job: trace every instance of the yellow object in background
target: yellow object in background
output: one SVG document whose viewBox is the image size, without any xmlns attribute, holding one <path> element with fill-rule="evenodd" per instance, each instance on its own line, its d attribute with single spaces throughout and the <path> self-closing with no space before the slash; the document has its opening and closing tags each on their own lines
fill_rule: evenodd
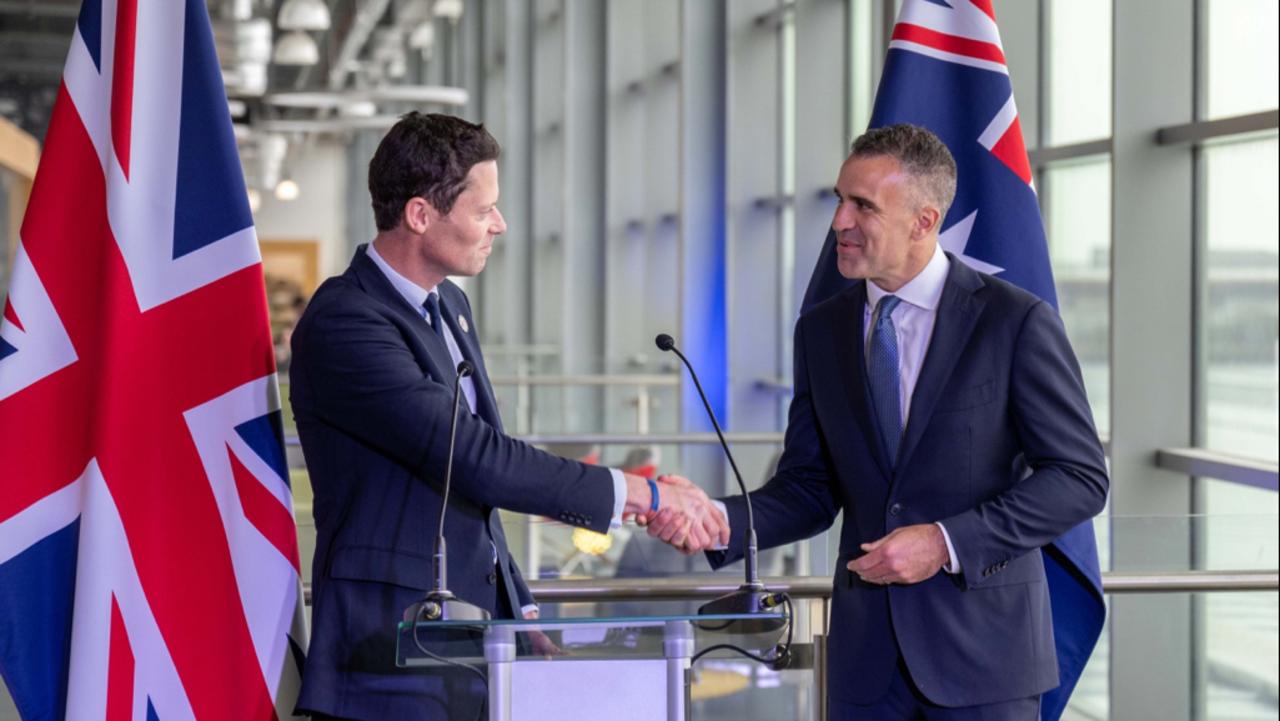
<svg viewBox="0 0 1280 721">
<path fill-rule="evenodd" d="M 607 551 L 612 545 L 613 540 L 611 535 L 598 533 L 585 528 L 575 528 L 572 535 L 572 540 L 574 547 L 583 552 L 592 555 L 600 555 Z"/>
</svg>

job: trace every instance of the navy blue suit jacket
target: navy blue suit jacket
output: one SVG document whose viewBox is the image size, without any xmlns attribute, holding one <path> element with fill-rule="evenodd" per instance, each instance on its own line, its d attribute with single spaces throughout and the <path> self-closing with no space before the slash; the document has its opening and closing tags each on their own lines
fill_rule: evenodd
<svg viewBox="0 0 1280 721">
<path fill-rule="evenodd" d="M 761 548 L 786 544 L 821 533 L 845 512 L 834 581 L 829 642 L 829 689 L 833 699 L 856 704 L 872 703 L 887 691 L 900 653 L 920 691 L 940 706 L 969 706 L 1037 695 L 1058 685 L 1058 676 L 1048 593 L 1040 547 L 1103 509 L 1108 488 L 1104 459 L 1076 361 L 1056 311 L 1043 301 L 1001 280 L 976 272 L 952 257 L 931 342 L 915 389 L 896 465 L 886 458 L 870 407 L 864 357 L 865 281 L 817 305 L 799 319 L 795 334 L 795 390 L 778 474 L 751 495 Z M 963 571 L 954 577 L 942 572 L 917 585 L 878 586 L 861 581 L 845 564 L 863 554 L 859 547 L 900 527 L 938 521 L 946 526 Z M 741 558 L 746 516 L 742 497 L 726 499 L 733 536 L 727 552 L 709 554 L 714 567 Z"/>
<path fill-rule="evenodd" d="M 346 273 L 325 282 L 316 292 L 293 333 L 290 397 L 313 489 L 317 539 L 313 570 L 312 639 L 305 667 L 299 709 L 358 719 L 443 718 L 441 676 L 395 669 L 395 629 L 403 611 L 433 585 L 432 560 L 446 462 L 456 374 L 446 344 L 392 286 L 361 245 Z M 460 412 L 449 509 L 445 522 L 450 590 L 500 618 L 533 601 L 509 552 L 496 508 L 551 517 L 604 532 L 613 514 L 613 487 L 609 471 L 550 455 L 504 435 L 465 294 L 448 280 L 438 286 L 450 326 L 464 356 L 475 365 L 476 415 Z"/>
</svg>

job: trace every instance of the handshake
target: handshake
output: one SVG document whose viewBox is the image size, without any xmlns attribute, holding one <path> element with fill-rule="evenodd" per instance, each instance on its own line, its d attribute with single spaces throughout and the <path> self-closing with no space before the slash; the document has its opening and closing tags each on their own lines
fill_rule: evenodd
<svg viewBox="0 0 1280 721">
<path fill-rule="evenodd" d="M 647 527 L 649 535 L 669 544 L 684 553 L 689 554 L 727 545 L 729 538 L 728 519 L 702 489 L 684 477 L 673 475 L 660 476 L 656 479 L 657 497 L 657 512 L 653 511 L 653 496 L 646 478 L 626 473 L 627 496 L 623 518 L 634 518 L 638 525 Z"/>
</svg>

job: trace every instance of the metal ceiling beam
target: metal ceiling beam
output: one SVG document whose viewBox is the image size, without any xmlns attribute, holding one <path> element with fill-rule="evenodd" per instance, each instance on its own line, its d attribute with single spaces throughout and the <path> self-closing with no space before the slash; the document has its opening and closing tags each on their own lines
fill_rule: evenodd
<svg viewBox="0 0 1280 721">
<path fill-rule="evenodd" d="M 329 74 L 329 86 L 334 89 L 339 89 L 344 86 L 352 64 L 357 58 L 372 32 L 390 4 L 390 0 L 370 0 L 358 4 L 357 14 L 349 30 L 343 39 L 342 44 Z"/>
</svg>

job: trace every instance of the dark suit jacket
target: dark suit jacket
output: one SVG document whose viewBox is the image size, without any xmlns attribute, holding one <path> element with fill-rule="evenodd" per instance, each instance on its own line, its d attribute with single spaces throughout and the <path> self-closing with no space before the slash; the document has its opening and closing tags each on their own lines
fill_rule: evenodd
<svg viewBox="0 0 1280 721">
<path fill-rule="evenodd" d="M 325 282 L 317 291 L 294 331 L 289 394 L 312 483 L 317 539 L 313 570 L 312 636 L 298 708 L 356 719 L 445 718 L 425 697 L 441 694 L 440 676 L 395 669 L 395 629 L 403 610 L 432 586 L 432 551 L 440 508 L 456 374 L 447 346 L 395 290 L 361 245 L 346 273 Z M 533 601 L 510 554 L 496 508 L 500 507 L 606 531 L 613 511 L 613 488 L 609 471 L 550 455 L 504 435 L 465 294 L 447 280 L 439 288 L 452 331 L 464 356 L 475 365 L 476 415 L 460 412 L 449 510 L 445 523 L 450 591 L 500 617 Z"/>
<path fill-rule="evenodd" d="M 829 643 L 829 686 L 832 698 L 861 705 L 876 700 L 887 691 L 900 653 L 917 685 L 930 700 L 945 706 L 977 705 L 1036 695 L 1057 686 L 1058 676 L 1048 594 L 1040 547 L 1103 509 L 1108 487 L 1104 458 L 1076 362 L 1058 315 L 1048 304 L 1004 281 L 976 272 L 952 257 L 931 342 L 914 393 L 896 465 L 889 463 L 877 434 L 865 373 L 863 320 L 867 286 L 861 282 L 802 315 L 795 331 L 795 390 L 779 472 L 752 496 L 761 549 L 793 542 L 826 530 L 842 509 L 844 518 L 834 582 Z M 858 547 L 903 526 L 937 521 L 946 526 L 963 570 L 957 577 L 941 573 L 917 585 L 885 587 L 864 583 L 844 565 L 862 554 Z M 733 535 L 728 552 L 709 554 L 714 567 L 741 558 L 746 519 L 742 497 L 726 499 Z"/>
</svg>

